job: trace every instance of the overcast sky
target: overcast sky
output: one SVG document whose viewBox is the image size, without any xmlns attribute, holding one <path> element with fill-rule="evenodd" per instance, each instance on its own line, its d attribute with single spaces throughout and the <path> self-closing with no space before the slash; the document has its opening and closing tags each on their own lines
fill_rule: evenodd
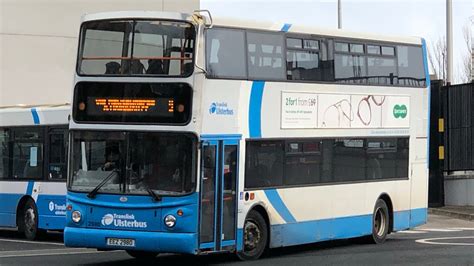
<svg viewBox="0 0 474 266">
<path fill-rule="evenodd" d="M 420 36 L 425 38 L 429 46 L 445 34 L 446 10 L 446 0 L 342 0 L 342 27 L 347 30 L 395 35 Z M 307 25 L 329 28 L 337 28 L 337 0 L 208 0 L 201 0 L 201 8 L 210 10 L 213 16 L 247 19 Z M 454 78 L 458 82 L 461 69 L 461 58 L 467 54 L 467 50 L 462 31 L 463 25 L 468 25 L 472 32 L 472 25 L 469 18 L 473 15 L 473 0 L 453 0 L 454 61 Z"/>
</svg>

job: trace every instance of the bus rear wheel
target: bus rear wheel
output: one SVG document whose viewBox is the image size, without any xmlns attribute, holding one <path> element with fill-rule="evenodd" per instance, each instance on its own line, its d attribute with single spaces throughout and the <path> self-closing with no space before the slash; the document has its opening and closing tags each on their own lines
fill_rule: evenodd
<svg viewBox="0 0 474 266">
<path fill-rule="evenodd" d="M 29 240 L 37 240 L 40 236 L 44 235 L 46 231 L 38 228 L 38 212 L 35 203 L 30 199 L 25 202 L 23 207 L 19 221 L 19 227 L 20 231 L 24 234 L 25 238 Z"/>
<path fill-rule="evenodd" d="M 374 208 L 372 219 L 372 235 L 368 236 L 367 240 L 371 243 L 378 244 L 385 242 L 387 236 L 389 231 L 390 221 L 390 217 L 388 208 L 386 203 L 383 199 L 378 199 Z"/>
<path fill-rule="evenodd" d="M 144 260 L 153 259 L 157 257 L 159 253 L 155 252 L 142 251 L 132 250 L 126 250 L 127 254 L 134 258 Z"/>
<path fill-rule="evenodd" d="M 264 252 L 267 246 L 268 236 L 268 226 L 260 213 L 254 210 L 249 212 L 244 224 L 243 235 L 243 251 L 236 253 L 240 260 L 254 260 L 259 258 Z"/>
</svg>

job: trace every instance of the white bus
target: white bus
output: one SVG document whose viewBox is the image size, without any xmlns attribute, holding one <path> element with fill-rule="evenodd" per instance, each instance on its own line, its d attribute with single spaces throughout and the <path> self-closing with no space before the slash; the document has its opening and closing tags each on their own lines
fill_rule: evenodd
<svg viewBox="0 0 474 266">
<path fill-rule="evenodd" d="M 68 116 L 70 112 L 70 106 L 61 105 L 59 106 L 41 106 L 29 107 L 21 106 L 0 108 L 0 227 L 11 228 L 16 228 L 25 235 L 27 239 L 34 240 L 47 230 L 63 230 L 65 223 L 66 204 L 67 138 Z"/>
<path fill-rule="evenodd" d="M 244 21 L 216 20 L 198 15 L 152 12 L 113 12 L 86 15 L 81 26 L 71 124 L 71 151 L 69 159 L 67 218 L 64 240 L 67 246 L 96 248 L 102 250 L 124 249 L 134 257 L 154 256 L 160 252 L 198 254 L 218 252 L 233 252 L 243 259 L 256 259 L 268 248 L 296 245 L 327 240 L 365 236 L 371 242 L 382 243 L 390 232 L 411 228 L 427 222 L 427 132 L 429 76 L 427 72 L 425 43 L 422 38 L 382 36 L 285 24 L 259 23 Z"/>
</svg>

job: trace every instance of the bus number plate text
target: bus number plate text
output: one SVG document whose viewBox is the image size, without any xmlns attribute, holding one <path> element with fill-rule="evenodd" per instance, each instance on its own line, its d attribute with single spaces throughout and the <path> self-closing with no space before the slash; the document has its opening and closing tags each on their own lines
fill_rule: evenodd
<svg viewBox="0 0 474 266">
<path fill-rule="evenodd" d="M 109 246 L 113 246 L 128 247 L 135 247 L 135 240 L 133 239 L 114 238 L 108 238 L 106 239 L 108 247 Z"/>
</svg>

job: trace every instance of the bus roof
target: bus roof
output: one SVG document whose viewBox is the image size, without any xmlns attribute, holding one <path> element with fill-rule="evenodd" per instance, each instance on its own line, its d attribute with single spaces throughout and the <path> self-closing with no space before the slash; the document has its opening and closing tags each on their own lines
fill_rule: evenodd
<svg viewBox="0 0 474 266">
<path fill-rule="evenodd" d="M 337 29 L 323 28 L 286 23 L 280 23 L 251 20 L 246 20 L 218 17 L 213 19 L 213 25 L 217 26 L 263 30 L 281 31 L 286 24 L 287 31 L 291 33 L 312 34 L 316 35 L 365 40 L 370 40 L 384 42 L 404 43 L 406 44 L 421 45 L 422 42 L 420 37 L 380 35 L 381 34 L 355 32 Z M 111 19 L 130 19 L 134 18 L 143 19 L 154 19 L 158 18 L 172 20 L 196 21 L 191 14 L 171 12 L 151 11 L 118 11 L 116 12 L 106 12 L 83 15 L 82 20 L 84 22 L 89 21 Z"/>
<path fill-rule="evenodd" d="M 71 105 L 52 105 L 48 106 L 44 105 L 42 106 L 16 106 L 4 107 L 0 108 L 0 127 L 9 126 L 20 126 L 43 125 L 63 125 L 68 124 L 68 116 L 71 112 Z"/>
<path fill-rule="evenodd" d="M 86 14 L 82 15 L 82 22 L 93 21 L 97 20 L 118 19 L 156 19 L 158 18 L 168 20 L 181 20 L 192 21 L 192 16 L 191 14 L 172 12 L 150 11 L 116 11 L 114 12 L 105 12 Z"/>
</svg>

